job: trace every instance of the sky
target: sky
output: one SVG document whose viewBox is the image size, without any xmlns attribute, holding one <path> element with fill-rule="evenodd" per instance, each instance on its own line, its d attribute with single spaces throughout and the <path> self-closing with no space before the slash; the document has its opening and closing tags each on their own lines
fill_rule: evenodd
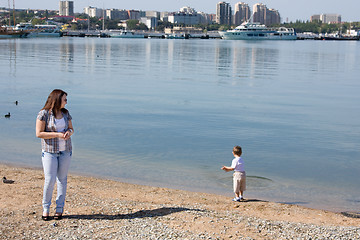
<svg viewBox="0 0 360 240">
<path fill-rule="evenodd" d="M 278 10 L 283 22 L 301 20 L 309 20 L 311 15 L 326 13 L 331 13 L 340 14 L 342 18 L 342 21 L 360 21 L 360 0 L 343 0 L 339 1 L 333 0 L 300 0 L 296 1 L 292 0 L 264 0 L 260 1 L 252 0 L 240 0 L 224 1 L 231 4 L 233 11 L 234 9 L 234 4 L 238 2 L 243 2 L 248 4 L 252 11 L 252 6 L 257 3 L 263 3 L 269 8 Z M 216 4 L 221 0 L 178 0 L 174 1 L 170 0 L 132 0 L 128 1 L 110 0 L 73 0 L 74 2 L 75 12 L 83 12 L 84 7 L 90 6 L 109 9 L 110 8 L 120 9 L 149 10 L 174 12 L 179 11 L 181 7 L 188 6 L 193 8 L 197 11 L 208 13 L 216 13 Z M 22 9 L 40 9 L 59 10 L 59 0 L 15 0 L 15 7 Z M 8 0 L 0 0 L 0 7 L 8 7 Z M 10 1 L 12 5 L 12 0 Z"/>
</svg>

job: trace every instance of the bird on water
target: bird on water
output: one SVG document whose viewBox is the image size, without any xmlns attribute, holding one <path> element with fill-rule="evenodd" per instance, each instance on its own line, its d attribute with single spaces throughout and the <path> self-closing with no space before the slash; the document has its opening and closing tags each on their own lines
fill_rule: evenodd
<svg viewBox="0 0 360 240">
<path fill-rule="evenodd" d="M 8 114 L 5 114 L 5 118 L 10 118 L 11 115 L 9 111 Z"/>
</svg>

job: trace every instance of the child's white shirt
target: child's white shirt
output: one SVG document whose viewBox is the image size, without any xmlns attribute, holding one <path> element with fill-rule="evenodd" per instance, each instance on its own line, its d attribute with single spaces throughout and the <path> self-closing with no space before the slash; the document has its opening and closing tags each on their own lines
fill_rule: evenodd
<svg viewBox="0 0 360 240">
<path fill-rule="evenodd" d="M 242 158 L 240 157 L 235 157 L 232 161 L 231 168 L 234 168 L 234 171 L 240 172 L 244 172 L 245 170 L 244 166 L 244 162 Z"/>
</svg>

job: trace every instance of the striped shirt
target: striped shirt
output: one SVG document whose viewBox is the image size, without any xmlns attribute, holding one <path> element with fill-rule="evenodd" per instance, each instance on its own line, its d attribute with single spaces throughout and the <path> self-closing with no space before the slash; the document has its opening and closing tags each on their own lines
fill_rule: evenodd
<svg viewBox="0 0 360 240">
<path fill-rule="evenodd" d="M 41 121 L 45 121 L 45 132 L 57 132 L 56 126 L 55 123 L 55 117 L 51 111 L 43 109 L 39 113 L 37 117 L 37 119 Z M 43 151 L 51 153 L 58 153 L 59 151 L 59 139 L 57 138 L 54 138 L 50 139 L 41 139 L 42 148 L 42 152 Z M 70 114 L 68 112 L 66 113 L 62 113 L 65 121 L 65 132 L 69 129 L 68 126 L 69 122 L 72 118 Z M 71 138 L 69 138 L 69 139 L 65 141 L 65 151 L 72 151 L 72 147 Z"/>
</svg>

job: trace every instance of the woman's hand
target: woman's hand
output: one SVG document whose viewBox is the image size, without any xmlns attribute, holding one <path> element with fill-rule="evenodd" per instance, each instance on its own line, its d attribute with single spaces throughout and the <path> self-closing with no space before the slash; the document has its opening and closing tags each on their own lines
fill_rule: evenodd
<svg viewBox="0 0 360 240">
<path fill-rule="evenodd" d="M 63 134 L 63 138 L 64 140 L 68 140 L 71 136 L 72 135 L 72 131 L 69 130 L 67 131 Z"/>
</svg>

